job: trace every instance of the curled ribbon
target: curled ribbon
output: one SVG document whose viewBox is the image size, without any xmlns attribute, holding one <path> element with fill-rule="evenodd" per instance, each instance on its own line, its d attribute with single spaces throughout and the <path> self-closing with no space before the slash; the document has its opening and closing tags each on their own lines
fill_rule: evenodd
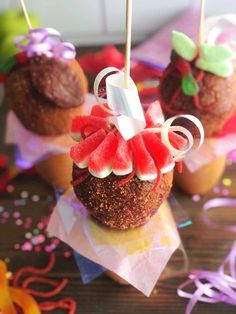
<svg viewBox="0 0 236 314">
<path fill-rule="evenodd" d="M 180 297 L 191 299 L 190 300 L 186 308 L 185 314 L 190 314 L 198 301 L 209 303 L 216 303 L 223 302 L 232 305 L 236 305 L 236 241 L 235 241 L 228 256 L 224 260 L 216 272 L 200 270 L 194 270 L 189 273 L 189 280 L 180 285 L 177 292 Z M 183 290 L 184 287 L 194 284 L 197 290 L 193 293 L 190 293 Z M 229 274 L 224 271 L 228 268 Z"/>
<path fill-rule="evenodd" d="M 27 56 L 29 57 L 45 55 L 50 58 L 59 58 L 68 61 L 74 59 L 76 54 L 75 48 L 72 44 L 65 42 L 60 41 L 61 34 L 56 30 L 52 28 L 40 28 L 36 29 L 30 29 L 28 35 L 16 37 L 15 42 L 15 46 L 19 49 L 26 52 Z"/>
<path fill-rule="evenodd" d="M 113 115 L 110 119 L 119 131 L 125 140 L 127 140 L 139 133 L 145 128 L 146 124 L 141 103 L 139 97 L 137 89 L 135 84 L 131 78 L 129 78 L 129 88 L 124 88 L 124 74 L 125 73 L 114 67 L 109 67 L 104 69 L 99 73 L 95 79 L 94 86 L 94 93 L 98 103 L 100 103 L 104 110 Z M 103 106 L 101 100 L 99 96 L 99 86 L 102 80 L 106 76 L 107 76 L 105 80 L 106 86 L 107 102 L 110 110 Z"/>
<path fill-rule="evenodd" d="M 222 207 L 227 207 L 236 208 L 236 198 L 215 198 L 206 202 L 203 206 L 203 208 L 202 208 L 205 213 L 210 209 Z M 210 220 L 207 214 L 203 217 L 205 222 L 209 227 L 213 227 L 213 228 L 217 227 L 217 224 Z M 236 232 L 236 225 L 232 225 L 224 228 L 232 232 Z"/>
<path fill-rule="evenodd" d="M 163 125 L 157 128 L 152 128 L 146 129 L 142 132 L 161 133 L 161 138 L 163 143 L 170 151 L 173 157 L 174 157 L 173 160 L 177 162 L 183 159 L 187 153 L 188 153 L 193 149 L 194 141 L 193 135 L 192 135 L 190 131 L 185 128 L 181 126 L 172 126 L 173 122 L 178 119 L 180 118 L 184 118 L 190 121 L 196 126 L 198 130 L 200 135 L 199 142 L 195 150 L 199 149 L 203 143 L 204 139 L 204 130 L 202 125 L 199 119 L 192 115 L 177 115 L 166 120 L 163 124 Z M 169 132 L 179 132 L 183 134 L 187 140 L 188 141 L 185 147 L 180 149 L 178 149 L 172 145 L 169 139 Z"/>
</svg>

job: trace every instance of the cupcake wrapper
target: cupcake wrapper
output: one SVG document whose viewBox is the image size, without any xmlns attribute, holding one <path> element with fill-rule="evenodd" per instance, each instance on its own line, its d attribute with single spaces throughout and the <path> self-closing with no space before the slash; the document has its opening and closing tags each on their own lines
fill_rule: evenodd
<svg viewBox="0 0 236 314">
<path fill-rule="evenodd" d="M 70 134 L 61 135 L 59 136 L 41 136 L 27 130 L 22 124 L 16 116 L 12 110 L 8 114 L 7 119 L 5 139 L 5 144 L 13 144 L 17 145 L 19 153 L 17 157 L 17 163 L 23 168 L 29 168 L 33 165 L 39 162 L 43 159 L 47 158 L 47 156 L 62 153 L 68 153 L 70 149 L 74 142 L 71 138 Z M 90 112 L 90 107 L 96 103 L 95 97 L 91 94 L 87 94 L 84 106 L 85 106 L 85 113 Z"/>
<path fill-rule="evenodd" d="M 142 227 L 125 231 L 120 231 L 114 230 L 104 227 L 96 222 L 89 216 L 87 211 L 76 197 L 72 189 L 69 189 L 64 195 L 60 197 L 52 215 L 48 227 L 48 231 L 69 245 L 79 254 L 93 262 L 115 273 L 124 279 L 147 296 L 150 295 L 156 283 L 170 258 L 180 245 L 181 241 L 178 233 L 177 228 L 167 203 L 163 203 L 156 214 L 151 218 L 149 222 Z"/>
</svg>

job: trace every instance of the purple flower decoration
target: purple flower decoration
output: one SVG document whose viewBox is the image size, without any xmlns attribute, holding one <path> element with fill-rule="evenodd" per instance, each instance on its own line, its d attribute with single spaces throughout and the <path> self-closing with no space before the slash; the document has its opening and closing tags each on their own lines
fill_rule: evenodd
<svg viewBox="0 0 236 314">
<path fill-rule="evenodd" d="M 50 58 L 58 58 L 67 61 L 74 59 L 76 54 L 75 48 L 72 44 L 65 42 L 60 41 L 61 37 L 60 33 L 54 29 L 50 28 L 40 28 L 36 29 L 31 29 L 27 35 L 23 36 L 16 37 L 15 42 L 15 46 L 19 49 L 25 52 L 29 58 L 34 56 L 38 56 L 45 55 Z"/>
</svg>

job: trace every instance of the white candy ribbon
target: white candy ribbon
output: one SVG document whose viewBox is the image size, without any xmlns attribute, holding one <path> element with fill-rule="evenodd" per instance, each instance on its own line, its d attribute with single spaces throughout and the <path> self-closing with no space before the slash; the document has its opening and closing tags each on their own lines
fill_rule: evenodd
<svg viewBox="0 0 236 314">
<path fill-rule="evenodd" d="M 192 122 L 197 128 L 200 136 L 198 145 L 194 149 L 194 150 L 198 150 L 201 146 L 203 144 L 204 138 L 204 130 L 202 125 L 199 119 L 192 115 L 177 115 L 166 120 L 162 126 L 157 128 L 148 128 L 143 131 L 143 132 L 148 133 L 160 133 L 162 142 L 169 150 L 173 156 L 173 160 L 177 162 L 178 161 L 182 160 L 190 150 L 193 150 L 194 143 L 194 139 L 193 136 L 190 131 L 185 128 L 181 126 L 171 126 L 173 122 L 177 119 L 182 118 L 184 118 Z M 175 148 L 171 143 L 169 139 L 169 132 L 179 132 L 184 135 L 187 140 L 188 140 L 187 144 L 184 148 L 178 149 Z"/>
<path fill-rule="evenodd" d="M 100 103 L 104 110 L 114 115 L 109 119 L 116 127 L 119 131 L 125 140 L 127 140 L 133 137 L 144 129 L 146 125 L 145 117 L 144 116 L 142 106 L 139 97 L 137 89 L 135 84 L 131 78 L 129 78 L 129 88 L 124 88 L 124 74 L 125 73 L 114 67 L 109 67 L 104 69 L 99 73 L 95 79 L 94 86 L 94 93 L 97 100 Z M 106 76 L 107 76 L 105 80 L 106 84 L 107 102 L 110 110 L 103 106 L 104 100 L 99 97 L 99 86 L 102 80 Z M 114 74 L 109 73 L 118 72 Z M 109 76 L 106 75 L 110 74 Z"/>
</svg>

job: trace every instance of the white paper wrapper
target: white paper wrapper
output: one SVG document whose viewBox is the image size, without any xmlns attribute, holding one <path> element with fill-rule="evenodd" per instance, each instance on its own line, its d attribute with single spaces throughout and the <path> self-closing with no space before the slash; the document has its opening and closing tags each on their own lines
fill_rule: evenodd
<svg viewBox="0 0 236 314">
<path fill-rule="evenodd" d="M 74 142 L 71 138 L 70 134 L 68 134 L 57 136 L 41 136 L 26 129 L 12 111 L 10 111 L 7 116 L 6 132 L 5 139 L 5 144 L 13 144 L 17 145 L 20 153 L 20 157 L 21 161 L 20 164 L 24 168 L 28 168 L 50 155 L 61 153 L 68 153 L 70 148 L 74 143 Z M 96 102 L 95 97 L 91 94 L 87 94 L 84 106 L 85 106 L 85 114 L 89 113 L 91 108 Z"/>
<path fill-rule="evenodd" d="M 221 138 L 207 138 L 205 139 L 203 144 L 198 151 L 194 151 L 193 153 L 190 153 L 185 157 L 184 162 L 190 172 L 194 172 L 200 169 L 200 168 L 214 160 L 217 157 L 228 154 L 232 150 L 236 149 L 236 133 L 232 133 L 225 136 Z"/>
<path fill-rule="evenodd" d="M 166 202 L 159 208 L 158 213 L 154 215 L 147 224 L 139 228 L 126 231 L 117 231 L 105 227 L 91 219 L 86 210 L 76 197 L 72 189 L 70 189 L 60 198 L 51 217 L 48 227 L 48 231 L 72 247 L 75 251 L 94 262 L 112 271 L 124 279 L 147 296 L 149 296 L 168 261 L 180 244 L 180 240 L 176 226 L 170 211 L 169 207 Z"/>
</svg>

